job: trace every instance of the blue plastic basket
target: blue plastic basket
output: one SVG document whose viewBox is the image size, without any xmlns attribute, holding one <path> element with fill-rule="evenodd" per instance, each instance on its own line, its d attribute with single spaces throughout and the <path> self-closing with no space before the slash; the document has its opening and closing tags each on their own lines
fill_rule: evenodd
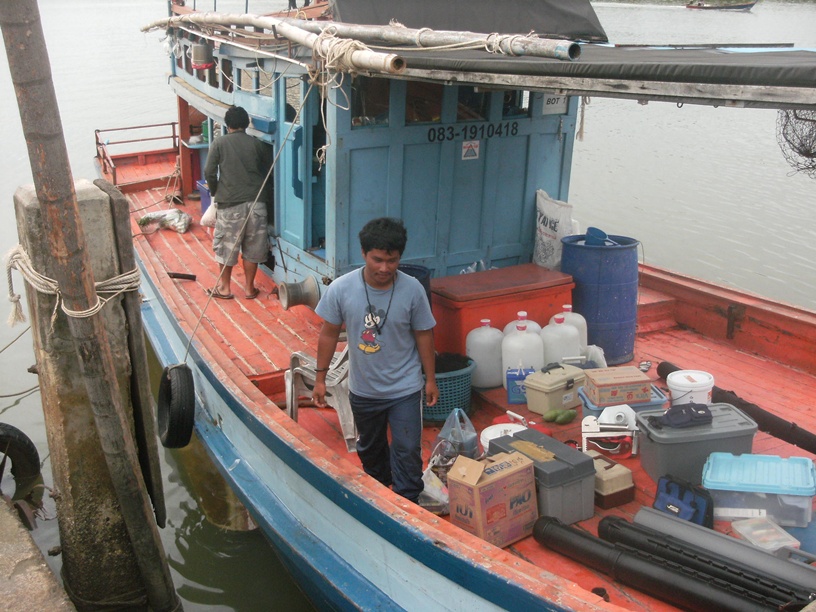
<svg viewBox="0 0 816 612">
<path fill-rule="evenodd" d="M 468 359 L 469 365 L 462 369 L 446 373 L 436 374 L 436 380 L 439 391 L 439 398 L 435 406 L 429 406 L 423 401 L 423 420 L 427 422 L 444 422 L 455 408 L 461 408 L 466 414 L 470 415 L 472 411 L 471 402 L 471 384 L 472 374 L 475 369 L 476 364 L 474 360 Z"/>
</svg>

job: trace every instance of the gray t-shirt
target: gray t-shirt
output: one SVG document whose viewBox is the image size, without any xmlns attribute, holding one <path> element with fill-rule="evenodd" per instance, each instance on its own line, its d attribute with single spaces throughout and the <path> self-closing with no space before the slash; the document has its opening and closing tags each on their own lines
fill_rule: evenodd
<svg viewBox="0 0 816 612">
<path fill-rule="evenodd" d="M 399 271 L 392 289 L 380 290 L 364 285 L 362 268 L 339 277 L 330 284 L 316 308 L 316 313 L 325 320 L 337 326 L 345 322 L 349 345 L 350 373 L 349 389 L 355 394 L 370 398 L 396 398 L 418 391 L 424 386 L 419 356 L 413 331 L 432 329 L 436 324 L 423 285 L 415 278 Z"/>
</svg>

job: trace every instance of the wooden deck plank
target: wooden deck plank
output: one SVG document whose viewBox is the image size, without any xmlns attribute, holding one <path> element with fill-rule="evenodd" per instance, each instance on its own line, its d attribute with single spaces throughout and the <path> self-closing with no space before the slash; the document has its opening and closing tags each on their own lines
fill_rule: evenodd
<svg viewBox="0 0 816 612">
<path fill-rule="evenodd" d="M 218 268 L 212 256 L 211 239 L 207 231 L 199 225 L 200 203 L 188 199 L 183 209 L 195 220 L 190 230 L 182 235 L 167 229 L 135 238 L 151 246 L 157 254 L 155 262 L 166 272 L 179 272 L 196 275 L 196 281 L 183 281 L 162 277 L 159 282 L 177 289 L 188 317 L 181 324 L 192 329 L 201 317 L 199 333 L 208 336 L 207 347 L 216 347 L 248 377 L 262 377 L 272 393 L 280 393 L 280 381 L 269 377 L 281 376 L 293 351 L 315 352 L 320 320 L 309 308 L 301 307 L 284 312 L 274 294 L 275 284 L 261 269 L 257 283 L 263 292 L 258 299 L 248 301 L 242 298 L 243 274 L 240 266 L 236 266 L 233 281 L 234 301 L 207 300 L 206 290 L 214 285 Z M 714 374 L 716 384 L 761 407 L 797 421 L 801 427 L 816 432 L 816 411 L 812 399 L 816 376 L 734 349 L 726 340 L 710 340 L 690 330 L 662 325 L 637 336 L 634 363 L 652 361 L 649 377 L 662 389 L 667 390 L 665 381 L 657 379 L 656 366 L 665 360 L 685 369 L 700 369 Z M 586 589 L 605 588 L 612 603 L 636 610 L 664 610 L 672 607 L 649 596 L 622 587 L 609 577 L 550 551 L 530 537 L 505 549 L 510 554 L 529 561 L 544 571 L 564 576 Z M 361 465 L 355 453 L 347 453 L 335 410 L 303 406 L 299 411 L 299 424 L 326 445 L 326 454 L 333 454 L 351 475 Z M 636 491 L 634 502 L 604 512 L 596 508 L 595 515 L 577 526 L 596 536 L 599 520 L 609 514 L 631 519 L 642 506 L 650 506 L 655 495 L 655 483 L 643 470 L 638 455 L 619 462 L 632 470 Z M 478 433 L 493 422 L 509 408 L 536 423 L 541 418 L 522 405 L 508 405 L 503 389 L 479 393 L 471 419 Z M 134 220 L 149 211 L 172 207 L 162 187 L 130 195 L 134 234 L 142 231 Z M 788 456 L 815 456 L 760 431 L 754 438 L 754 452 Z M 567 425 L 546 424 L 553 430 L 553 437 L 563 442 L 581 440 L 580 418 Z M 424 461 L 428 460 L 442 423 L 426 424 L 422 442 Z M 658 290 L 641 290 L 642 304 L 664 306 L 666 299 Z M 730 523 L 717 523 L 718 530 L 730 533 Z M 271 405 L 264 410 L 280 410 Z"/>
</svg>

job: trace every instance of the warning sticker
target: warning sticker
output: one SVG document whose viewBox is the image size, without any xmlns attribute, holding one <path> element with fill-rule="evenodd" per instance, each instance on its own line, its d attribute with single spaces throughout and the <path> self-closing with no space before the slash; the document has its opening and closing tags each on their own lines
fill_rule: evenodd
<svg viewBox="0 0 816 612">
<path fill-rule="evenodd" d="M 479 159 L 480 141 L 476 140 L 472 140 L 470 141 L 463 141 L 462 146 L 462 159 L 465 160 Z"/>
</svg>

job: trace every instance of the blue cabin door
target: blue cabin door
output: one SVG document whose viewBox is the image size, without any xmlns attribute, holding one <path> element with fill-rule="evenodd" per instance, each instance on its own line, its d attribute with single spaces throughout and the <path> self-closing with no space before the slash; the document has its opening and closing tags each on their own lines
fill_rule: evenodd
<svg viewBox="0 0 816 612">
<path fill-rule="evenodd" d="M 304 130 L 304 125 L 308 125 L 314 113 L 309 111 L 317 105 L 313 102 L 319 95 L 313 90 L 304 104 L 304 82 L 299 78 L 284 78 L 279 81 L 278 116 L 282 117 L 280 135 L 283 140 L 283 149 L 279 162 L 278 184 L 279 234 L 281 238 L 297 248 L 305 250 L 311 247 L 310 178 L 311 180 L 311 130 Z"/>
</svg>

